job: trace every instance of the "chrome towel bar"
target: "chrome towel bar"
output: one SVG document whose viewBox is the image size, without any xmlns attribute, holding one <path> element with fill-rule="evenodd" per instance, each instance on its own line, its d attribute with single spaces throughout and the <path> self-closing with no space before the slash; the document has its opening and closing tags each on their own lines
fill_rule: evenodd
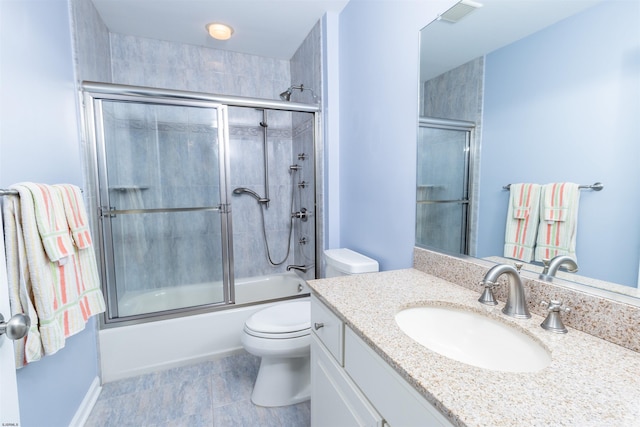
<svg viewBox="0 0 640 427">
<path fill-rule="evenodd" d="M 591 185 L 579 185 L 579 189 L 589 189 L 595 191 L 601 191 L 604 187 L 604 186 L 601 182 L 597 182 Z M 506 184 L 508 185 L 503 186 L 503 189 L 508 190 L 510 189 L 510 184 Z"/>
</svg>

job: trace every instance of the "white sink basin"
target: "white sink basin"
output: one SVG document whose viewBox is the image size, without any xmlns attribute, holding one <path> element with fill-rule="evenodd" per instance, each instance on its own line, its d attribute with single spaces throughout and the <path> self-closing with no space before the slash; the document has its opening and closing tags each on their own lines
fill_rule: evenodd
<svg viewBox="0 0 640 427">
<path fill-rule="evenodd" d="M 396 321 L 402 331 L 414 340 L 429 349 L 449 358 L 471 365 L 490 370 L 512 372 L 534 372 L 545 368 L 552 361 L 549 352 L 539 343 L 524 333 L 503 323 L 476 312 L 447 307 L 433 306 L 423 306 L 401 310 L 395 315 Z"/>
</svg>

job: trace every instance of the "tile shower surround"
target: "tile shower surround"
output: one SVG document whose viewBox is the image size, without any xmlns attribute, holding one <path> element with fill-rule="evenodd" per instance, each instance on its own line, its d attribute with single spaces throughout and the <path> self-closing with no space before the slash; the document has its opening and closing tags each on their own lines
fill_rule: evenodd
<svg viewBox="0 0 640 427">
<path fill-rule="evenodd" d="M 115 83 L 272 99 L 278 99 L 279 93 L 295 82 L 302 81 L 320 94 L 320 85 L 313 83 L 321 81 L 321 24 L 317 23 L 292 59 L 288 61 L 112 33 L 110 37 L 111 72 Z M 283 271 L 287 264 L 310 264 L 314 262 L 315 234 L 312 220 L 303 223 L 295 221 L 292 254 L 281 268 L 273 268 L 267 263 L 262 235 L 260 213 L 253 198 L 248 196 L 232 197 L 233 216 L 236 277 L 246 277 Z M 275 150 L 286 165 L 300 163 L 303 168 L 298 174 L 295 184 L 304 181 L 309 184 L 304 191 L 296 192 L 296 211 L 301 205 L 313 213 L 315 200 L 313 180 L 314 165 L 313 124 L 310 114 L 294 114 L 292 127 L 291 114 L 285 113 L 289 122 L 286 126 L 270 112 L 268 117 L 270 139 L 275 137 Z M 239 107 L 229 107 L 231 147 L 233 152 L 234 137 L 238 136 L 239 144 L 254 147 L 246 152 L 256 153 L 242 158 L 242 162 L 232 163 L 232 174 L 235 169 L 243 177 L 231 178 L 231 188 L 242 186 L 250 188 L 260 194 L 264 192 L 262 181 L 262 129 L 256 125 L 263 119 L 258 111 L 245 111 L 238 116 L 232 113 Z M 269 227 L 274 224 L 273 217 L 279 218 L 278 225 L 267 233 L 273 257 L 280 261 L 286 250 L 286 243 L 282 237 L 283 229 L 288 233 L 288 220 L 285 228 L 280 221 L 287 219 L 289 207 L 275 206 L 271 203 L 264 216 Z M 273 200 L 291 199 L 290 181 L 288 175 L 283 179 L 270 177 L 270 195 Z M 296 92 L 296 101 L 312 102 L 309 91 L 301 93 Z M 299 162 L 297 156 L 300 152 L 309 155 L 305 161 Z M 270 170 L 281 172 L 270 159 Z M 307 245 L 296 244 L 302 237 L 306 237 Z M 288 138 L 288 152 L 284 155 L 287 145 L 282 138 Z M 312 269 L 306 276 L 311 278 L 315 274 Z M 280 131 L 289 132 L 284 136 Z"/>
<path fill-rule="evenodd" d="M 113 33 L 110 33 L 112 70 L 113 83 L 191 91 L 268 99 L 279 99 L 279 94 L 291 85 L 290 62 L 286 60 L 250 55 L 229 51 Z"/>
<path fill-rule="evenodd" d="M 568 326 L 634 351 L 640 352 L 640 307 L 634 306 L 565 287 L 555 283 L 551 283 L 529 278 L 523 271 L 523 280 L 528 306 L 531 312 L 541 316 L 546 316 L 547 312 L 539 303 L 543 300 L 547 301 L 553 299 L 562 301 L 571 311 L 562 315 L 564 323 Z M 482 289 L 479 284 L 487 271 L 494 263 L 468 257 L 456 257 L 416 247 L 414 251 L 414 268 L 424 272 L 480 293 Z M 503 285 L 495 289 L 496 298 L 502 301 L 506 301 L 507 285 L 506 278 L 502 277 Z"/>
<path fill-rule="evenodd" d="M 110 188 L 125 188 L 135 184 L 142 186 L 142 190 L 111 190 L 112 205 L 120 209 L 133 209 L 152 206 L 173 207 L 218 205 L 218 198 L 206 195 L 219 193 L 219 178 L 217 170 L 217 130 L 206 122 L 211 120 L 210 114 L 194 118 L 192 109 L 178 109 L 178 116 L 183 115 L 184 122 L 170 122 L 168 116 L 156 124 L 155 117 L 140 117 L 151 113 L 126 105 L 125 112 L 116 111 L 106 115 L 106 132 L 117 146 L 111 151 Z M 216 248 L 220 241 L 219 217 L 203 214 L 179 213 L 168 215 L 123 216 L 114 220 L 114 244 L 123 251 L 116 251 L 120 292 L 141 290 L 149 283 L 159 287 L 219 280 L 222 276 L 221 254 Z M 292 183 L 294 187 L 294 209 L 305 207 L 312 212 L 314 206 L 313 163 L 313 120 L 310 114 L 296 113 L 298 128 L 291 130 L 291 113 L 271 110 L 268 114 L 270 205 L 265 211 L 265 219 L 272 257 L 280 262 L 286 251 Z M 284 271 L 286 264 L 313 264 L 314 234 L 314 221 L 294 221 L 296 235 L 306 237 L 307 245 L 292 244 L 295 249 L 283 265 L 275 268 L 268 264 L 263 240 L 260 207 L 253 198 L 246 196 L 232 196 L 236 277 L 246 277 Z M 263 157 L 263 129 L 258 124 L 263 114 L 253 109 L 230 107 L 230 115 L 231 187 L 247 187 L 264 195 Z M 294 174 L 288 173 L 291 164 L 299 164 L 302 168 Z M 306 155 L 304 160 L 297 158 L 302 152 Z M 303 180 L 306 188 L 297 187 Z M 169 269 L 160 268 L 168 264 L 173 266 Z M 189 168 L 182 167 L 188 161 Z"/>
<path fill-rule="evenodd" d="M 269 159 L 269 194 L 271 201 L 267 209 L 263 209 L 271 255 L 274 262 L 281 262 L 287 250 L 287 237 L 289 232 L 292 189 L 294 198 L 293 211 L 299 211 L 302 206 L 313 211 L 314 192 L 313 119 L 312 114 L 269 111 L 268 115 Z M 276 268 L 268 264 L 262 228 L 260 207 L 254 198 L 245 196 L 232 196 L 232 207 L 234 239 L 234 257 L 236 277 L 248 277 L 285 271 L 287 264 L 301 264 L 298 241 L 303 233 L 309 242 L 306 246 L 314 250 L 314 220 L 305 221 L 293 220 L 292 248 L 287 261 Z M 237 128 L 231 116 L 238 107 L 230 108 L 230 124 L 234 132 L 230 128 L 231 172 L 231 188 L 248 187 L 264 197 L 263 133 L 259 125 L 256 129 L 255 124 L 262 120 L 262 114 L 256 115 L 245 130 Z M 301 120 L 297 128 L 291 129 L 292 117 Z M 296 164 L 302 168 L 296 172 L 290 172 L 289 167 Z M 305 161 L 297 158 L 299 153 L 307 153 Z M 296 184 L 304 180 L 307 184 L 304 189 Z M 287 127 L 278 127 L 286 119 Z M 255 132 L 255 135 L 246 134 Z"/>
</svg>

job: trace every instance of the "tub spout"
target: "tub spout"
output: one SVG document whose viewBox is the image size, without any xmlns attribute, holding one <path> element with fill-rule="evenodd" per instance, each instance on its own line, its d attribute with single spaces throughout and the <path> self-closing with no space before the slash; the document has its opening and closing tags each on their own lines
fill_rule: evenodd
<svg viewBox="0 0 640 427">
<path fill-rule="evenodd" d="M 310 267 L 309 267 L 305 265 L 288 265 L 286 268 L 287 271 L 296 270 L 298 270 L 302 272 L 302 273 L 306 273 Z"/>
</svg>

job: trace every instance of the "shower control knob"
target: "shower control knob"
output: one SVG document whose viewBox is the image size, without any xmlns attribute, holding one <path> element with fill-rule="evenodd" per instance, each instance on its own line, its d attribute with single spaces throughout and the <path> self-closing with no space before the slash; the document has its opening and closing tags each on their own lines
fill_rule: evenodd
<svg viewBox="0 0 640 427">
<path fill-rule="evenodd" d="M 4 317 L 0 313 L 0 335 L 6 334 L 7 338 L 14 340 L 18 340 L 22 338 L 27 335 L 31 323 L 29 317 L 23 314 L 17 314 L 12 317 L 6 322 L 4 322 Z"/>
<path fill-rule="evenodd" d="M 306 208 L 301 208 L 301 210 L 297 212 L 294 212 L 291 214 L 292 218 L 296 218 L 302 220 L 300 221 L 306 222 L 308 219 L 309 213 L 308 213 Z"/>
</svg>

